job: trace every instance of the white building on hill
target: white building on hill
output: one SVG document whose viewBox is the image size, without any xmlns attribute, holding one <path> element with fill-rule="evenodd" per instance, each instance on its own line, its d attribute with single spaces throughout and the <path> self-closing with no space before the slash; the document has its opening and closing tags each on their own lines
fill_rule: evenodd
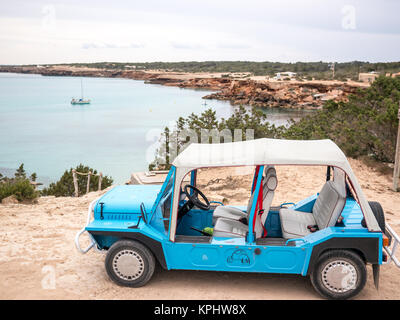
<svg viewBox="0 0 400 320">
<path fill-rule="evenodd" d="M 276 73 L 274 79 L 277 80 L 282 80 L 286 78 L 292 79 L 296 77 L 296 73 L 295 72 L 291 72 L 287 71 L 286 72 L 282 72 Z"/>
</svg>

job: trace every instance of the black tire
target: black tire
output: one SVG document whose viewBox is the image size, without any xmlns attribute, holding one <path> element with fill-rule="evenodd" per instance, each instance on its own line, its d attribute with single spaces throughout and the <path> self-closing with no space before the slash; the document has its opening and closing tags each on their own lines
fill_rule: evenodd
<svg viewBox="0 0 400 320">
<path fill-rule="evenodd" d="M 310 276 L 311 282 L 316 291 L 325 298 L 334 299 L 348 299 L 357 295 L 365 287 L 367 276 L 366 265 L 360 256 L 355 252 L 348 250 L 331 250 L 324 253 L 320 256 Z M 330 280 L 338 274 L 342 276 L 343 267 L 347 269 L 349 275 L 354 275 L 349 279 L 336 279 Z M 336 284 L 334 280 L 344 282 L 345 287 L 335 287 Z M 341 266 L 341 269 L 334 269 Z"/>
<path fill-rule="evenodd" d="M 119 240 L 111 246 L 107 253 L 105 261 L 105 266 L 108 276 L 116 283 L 121 286 L 134 287 L 140 287 L 145 285 L 151 278 L 155 269 L 155 258 L 151 251 L 145 246 L 139 242 L 130 240 Z"/>
<path fill-rule="evenodd" d="M 391 242 L 391 235 L 386 233 L 386 229 L 385 220 L 384 211 L 380 203 L 378 202 L 372 201 L 370 201 L 368 202 L 374 215 L 376 219 L 378 224 L 382 231 L 389 239 L 389 246 Z"/>
<path fill-rule="evenodd" d="M 385 218 L 383 209 L 379 202 L 371 201 L 368 202 L 375 217 L 382 231 L 385 232 Z"/>
</svg>

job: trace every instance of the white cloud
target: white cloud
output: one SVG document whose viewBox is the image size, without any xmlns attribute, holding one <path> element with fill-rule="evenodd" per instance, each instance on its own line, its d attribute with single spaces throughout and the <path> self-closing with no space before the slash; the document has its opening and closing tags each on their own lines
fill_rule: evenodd
<svg viewBox="0 0 400 320">
<path fill-rule="evenodd" d="M 67 2 L 55 1 L 50 6 L 46 3 L 17 0 L 5 5 L 0 14 L 0 64 L 118 61 L 155 61 L 209 60 L 310 61 L 326 60 L 333 61 L 367 60 L 376 61 L 399 60 L 400 42 L 400 21 L 395 17 L 400 7 L 400 3 L 393 1 L 378 2 L 353 0 L 357 20 L 356 29 L 346 30 L 342 28 L 342 8 L 349 1 L 300 1 L 278 0 L 264 1 L 248 0 L 244 5 L 242 1 L 226 0 L 182 1 L 178 0 L 160 1 L 149 0 L 145 2 L 131 1 L 85 1 L 71 0 Z"/>
<path fill-rule="evenodd" d="M 95 43 L 91 42 L 93 43 L 83 43 L 81 47 L 83 49 L 97 49 L 101 48 L 114 49 L 133 49 L 131 48 L 137 49 L 142 48 L 145 46 L 139 43 L 120 44 L 112 43 Z"/>
</svg>

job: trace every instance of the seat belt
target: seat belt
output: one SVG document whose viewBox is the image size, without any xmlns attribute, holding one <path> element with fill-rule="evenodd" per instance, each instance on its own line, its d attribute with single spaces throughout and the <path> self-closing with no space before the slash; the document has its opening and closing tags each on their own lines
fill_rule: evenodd
<svg viewBox="0 0 400 320">
<path fill-rule="evenodd" d="M 263 209 L 259 211 L 258 216 L 259 214 L 260 223 L 262 227 L 263 231 L 262 238 L 265 238 L 267 235 L 267 231 L 263 223 L 261 217 L 262 219 L 262 214 L 264 213 L 264 209 Z"/>
<path fill-rule="evenodd" d="M 264 212 L 263 207 L 262 209 L 263 203 L 263 179 L 265 178 L 262 178 L 260 188 L 258 195 L 256 206 L 256 211 L 255 209 L 256 215 L 254 216 L 253 223 L 253 231 L 255 227 L 255 222 L 258 214 L 260 221 L 263 231 L 263 235 L 262 236 L 263 238 L 266 237 L 267 233 L 267 231 L 261 220 L 261 216 Z"/>
<path fill-rule="evenodd" d="M 259 172 L 260 166 L 257 166 L 256 169 L 255 174 L 253 178 L 252 189 L 251 188 L 251 193 L 253 193 L 256 186 L 257 178 Z"/>
<path fill-rule="evenodd" d="M 319 230 L 318 225 L 308 225 L 307 228 L 311 233 L 315 232 Z"/>
</svg>

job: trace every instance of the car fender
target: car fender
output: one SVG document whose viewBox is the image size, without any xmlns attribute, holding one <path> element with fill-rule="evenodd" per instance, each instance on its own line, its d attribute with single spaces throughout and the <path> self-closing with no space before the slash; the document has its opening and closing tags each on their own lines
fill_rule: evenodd
<svg viewBox="0 0 400 320">
<path fill-rule="evenodd" d="M 167 269 L 167 265 L 161 241 L 156 240 L 140 232 L 130 232 L 108 231 L 98 231 L 92 230 L 88 232 L 93 235 L 96 239 L 96 236 L 105 236 L 114 237 L 120 239 L 126 239 L 135 240 L 143 244 L 153 253 L 157 260 L 163 268 L 163 269 Z"/>
<path fill-rule="evenodd" d="M 380 245 L 380 237 L 334 237 L 319 243 L 312 247 L 312 249 L 308 265 L 306 272 L 306 275 L 310 275 L 313 270 L 315 265 L 322 253 L 328 250 L 339 249 L 344 249 L 356 251 L 366 263 L 377 264 L 381 264 Z"/>
</svg>

